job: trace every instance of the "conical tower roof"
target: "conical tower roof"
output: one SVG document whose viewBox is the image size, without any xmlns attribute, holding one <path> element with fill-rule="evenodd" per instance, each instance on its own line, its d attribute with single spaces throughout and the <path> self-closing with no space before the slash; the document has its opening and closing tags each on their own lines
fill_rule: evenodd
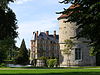
<svg viewBox="0 0 100 75">
<path fill-rule="evenodd" d="M 71 12 L 67 13 L 69 14 L 63 14 L 59 17 L 57 18 L 58 20 L 61 19 L 66 18 L 71 14 L 73 13 Z M 75 4 L 71 5 L 68 9 L 73 9 L 77 7 L 79 7 L 79 5 L 76 5 Z"/>
</svg>

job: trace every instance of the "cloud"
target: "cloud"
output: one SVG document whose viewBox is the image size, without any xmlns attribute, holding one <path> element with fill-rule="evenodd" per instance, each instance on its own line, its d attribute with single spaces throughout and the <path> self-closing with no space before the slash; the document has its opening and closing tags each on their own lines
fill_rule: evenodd
<svg viewBox="0 0 100 75">
<path fill-rule="evenodd" d="M 31 0 L 16 0 L 16 4 L 22 4 L 29 1 L 33 1 Z"/>
</svg>

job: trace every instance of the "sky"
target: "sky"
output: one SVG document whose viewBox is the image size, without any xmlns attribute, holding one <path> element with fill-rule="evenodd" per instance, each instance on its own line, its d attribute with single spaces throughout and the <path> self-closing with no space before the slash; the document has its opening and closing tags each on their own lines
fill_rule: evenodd
<svg viewBox="0 0 100 75">
<path fill-rule="evenodd" d="M 59 26 L 57 18 L 61 15 L 60 14 L 56 14 L 56 12 L 64 11 L 63 10 L 63 8 L 68 8 L 70 5 L 61 4 L 58 2 L 63 0 L 16 0 L 16 2 L 12 3 L 9 4 L 10 8 L 15 12 L 17 20 L 18 20 L 18 24 L 17 24 L 19 28 L 17 30 L 19 34 L 17 39 L 16 37 L 17 44 L 16 42 L 16 46 L 20 47 L 22 40 L 23 38 L 25 41 L 27 49 L 28 48 L 30 48 L 30 40 L 32 40 L 32 33 L 37 31 L 42 32 L 49 31 L 49 34 L 53 34 L 53 32 L 55 29 L 58 35 L 59 33 Z"/>
</svg>

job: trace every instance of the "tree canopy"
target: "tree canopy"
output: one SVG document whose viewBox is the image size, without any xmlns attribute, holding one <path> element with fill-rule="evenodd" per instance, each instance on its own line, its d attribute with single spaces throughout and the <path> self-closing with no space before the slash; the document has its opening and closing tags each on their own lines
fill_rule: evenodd
<svg viewBox="0 0 100 75">
<path fill-rule="evenodd" d="M 7 51 L 8 51 L 15 47 L 15 39 L 18 35 L 18 32 L 16 31 L 18 27 L 17 25 L 17 21 L 16 16 L 12 9 L 11 10 L 8 6 L 9 2 L 14 2 L 14 0 L 0 0 L 0 56 L 1 54 L 0 59 L 2 59 L 1 62 L 6 59 L 4 58 L 7 58 Z"/>
<path fill-rule="evenodd" d="M 9 1 L 10 2 L 14 2 L 16 0 L 0 0 L 0 7 L 4 8 L 2 9 L 8 8 Z"/>
<path fill-rule="evenodd" d="M 68 17 L 69 20 L 67 21 L 76 22 L 76 25 L 78 25 L 78 33 L 76 37 L 79 38 L 83 37 L 91 40 L 91 42 L 89 43 L 93 48 L 95 53 L 96 52 L 100 52 L 100 21 L 99 23 L 100 19 L 100 0 L 91 0 L 93 1 L 89 0 L 65 0 L 59 3 L 63 3 L 66 4 L 70 3 L 75 6 L 77 6 L 77 5 L 79 6 L 72 9 L 64 9 L 64 11 L 60 13 L 64 14 L 68 14 L 70 11 L 71 13 Z"/>
<path fill-rule="evenodd" d="M 16 31 L 17 27 L 18 28 L 16 24 L 17 24 L 17 21 L 16 16 L 12 10 L 10 9 L 9 8 L 6 12 L 4 8 L 3 10 L 1 7 L 0 12 L 0 39 L 3 40 L 6 38 L 11 37 L 13 39 L 17 37 L 18 33 Z"/>
</svg>

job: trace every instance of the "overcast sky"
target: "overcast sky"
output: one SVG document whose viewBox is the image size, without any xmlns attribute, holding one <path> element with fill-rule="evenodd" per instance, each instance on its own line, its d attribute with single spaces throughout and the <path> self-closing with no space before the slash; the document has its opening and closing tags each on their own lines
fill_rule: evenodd
<svg viewBox="0 0 100 75">
<path fill-rule="evenodd" d="M 53 31 L 56 30 L 58 35 L 59 30 L 59 27 L 57 19 L 60 15 L 56 14 L 56 12 L 63 11 L 63 8 L 67 8 L 71 5 L 67 5 L 61 4 L 58 2 L 62 0 L 16 0 L 16 2 L 14 3 L 10 3 L 9 7 L 10 6 L 12 8 L 16 15 L 18 22 L 18 27 L 19 27 L 17 31 L 19 32 L 19 38 L 16 39 L 17 41 L 16 45 L 19 47 L 20 47 L 21 42 L 23 38 L 24 38 L 26 45 L 27 48 L 30 48 L 30 41 L 32 38 L 32 32 L 37 31 L 41 32 L 48 31 L 49 31 L 50 34 L 53 34 Z"/>
</svg>

